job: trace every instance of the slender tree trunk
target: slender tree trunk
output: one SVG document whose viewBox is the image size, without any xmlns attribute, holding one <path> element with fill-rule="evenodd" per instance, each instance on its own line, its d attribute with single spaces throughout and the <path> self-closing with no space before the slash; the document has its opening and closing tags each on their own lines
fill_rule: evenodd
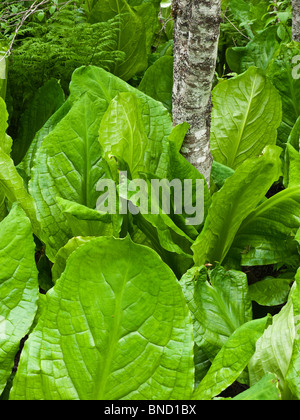
<svg viewBox="0 0 300 420">
<path fill-rule="evenodd" d="M 212 159 L 210 152 L 211 93 L 212 84 L 216 65 L 221 15 L 221 0 L 173 0 L 172 8 L 175 23 L 174 34 L 174 76 L 173 99 L 173 119 L 174 125 L 187 121 L 190 125 L 190 129 L 187 135 L 181 152 L 186 158 L 191 163 L 204 175 L 209 185 Z"/>
<path fill-rule="evenodd" d="M 292 0 L 293 14 L 293 40 L 295 41 L 300 42 L 300 0 Z"/>
</svg>

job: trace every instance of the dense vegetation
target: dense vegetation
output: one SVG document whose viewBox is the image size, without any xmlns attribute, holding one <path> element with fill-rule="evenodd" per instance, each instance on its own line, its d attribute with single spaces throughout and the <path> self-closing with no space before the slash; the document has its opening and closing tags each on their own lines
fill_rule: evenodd
<svg viewBox="0 0 300 420">
<path fill-rule="evenodd" d="M 152 179 L 193 180 L 194 187 L 203 176 L 179 153 L 188 125 L 172 125 L 173 23 L 170 4 L 156 0 L 5 1 L 0 6 L 1 42 L 0 89 L 0 399 L 120 399 L 201 400 L 219 398 L 274 400 L 300 399 L 300 339 L 298 334 L 300 305 L 300 45 L 292 41 L 292 10 L 290 1 L 250 0 L 223 0 L 218 60 L 212 100 L 211 150 L 214 159 L 210 187 L 203 185 L 204 219 L 198 226 L 186 223 L 191 214 L 176 211 L 173 195 L 170 214 L 164 213 L 160 202 L 156 214 L 141 212 L 142 203 L 118 186 L 116 215 L 96 210 L 100 193 L 97 189 L 98 180 L 111 179 L 118 185 L 120 172 L 127 171 L 129 179 L 151 183 Z M 124 202 L 136 210 L 123 215 Z M 195 187 L 192 203 L 198 203 Z"/>
</svg>

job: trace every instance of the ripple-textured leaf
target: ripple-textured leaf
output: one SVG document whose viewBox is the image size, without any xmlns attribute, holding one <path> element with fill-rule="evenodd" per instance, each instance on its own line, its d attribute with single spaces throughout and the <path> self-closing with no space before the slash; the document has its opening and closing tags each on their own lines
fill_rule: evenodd
<svg viewBox="0 0 300 420">
<path fill-rule="evenodd" d="M 31 223 L 21 208 L 15 206 L 10 213 L 0 224 L 0 264 L 1 268 L 0 275 L 0 395 L 3 390 L 7 380 L 11 373 L 14 363 L 14 359 L 19 347 L 20 341 L 28 332 L 34 319 L 37 308 L 38 290 L 38 286 L 37 271 L 34 258 L 35 244 L 33 239 Z"/>
<path fill-rule="evenodd" d="M 73 252 L 69 258 L 64 272 L 52 290 L 48 292 L 46 306 L 35 329 L 26 343 L 10 397 L 14 399 L 97 399 L 108 400 L 131 399 L 187 399 L 191 396 L 194 375 L 192 325 L 188 310 L 179 284 L 172 272 L 151 249 L 135 244 L 128 238 L 122 240 L 102 236 L 82 245 Z"/>
<path fill-rule="evenodd" d="M 281 103 L 280 95 L 268 79 L 264 76 L 263 71 L 251 66 L 248 71 L 237 77 L 218 84 L 213 92 L 212 130 L 211 141 L 211 149 L 214 159 L 220 163 L 229 167 L 235 169 L 249 157 L 253 157 L 261 153 L 265 146 L 276 144 L 277 130 L 280 124 L 282 116 Z"/>
</svg>

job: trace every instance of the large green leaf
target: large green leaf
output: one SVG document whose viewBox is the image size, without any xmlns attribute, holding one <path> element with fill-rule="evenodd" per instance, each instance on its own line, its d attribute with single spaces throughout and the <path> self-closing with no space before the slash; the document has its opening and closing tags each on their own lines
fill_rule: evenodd
<svg viewBox="0 0 300 420">
<path fill-rule="evenodd" d="M 80 246 L 84 244 L 92 239 L 94 239 L 94 237 L 84 237 L 78 236 L 71 239 L 70 239 L 66 245 L 60 249 L 58 253 L 56 254 L 55 261 L 53 265 L 51 270 L 52 272 L 52 279 L 54 284 L 64 271 L 65 270 L 67 261 L 70 255 Z"/>
<path fill-rule="evenodd" d="M 296 280 L 291 290 L 288 302 L 281 310 L 278 314 L 273 317 L 273 323 L 266 330 L 262 336 L 257 342 L 255 353 L 252 358 L 249 367 L 251 385 L 257 384 L 265 374 L 269 372 L 275 374 L 279 380 L 279 388 L 282 395 L 282 399 L 286 400 L 300 398 L 300 388 L 299 375 L 300 369 L 299 348 L 299 326 L 300 304 L 300 291 L 299 287 L 300 273 L 299 269 L 294 280 Z"/>
<path fill-rule="evenodd" d="M 139 89 L 151 97 L 163 103 L 166 108 L 171 112 L 172 110 L 172 99 L 173 77 L 173 56 L 165 56 L 160 58 L 151 66 L 147 70 L 139 86 Z"/>
<path fill-rule="evenodd" d="M 128 165 L 131 174 L 133 178 L 138 177 L 140 171 L 151 171 L 152 168 L 147 165 L 146 156 L 146 151 L 148 156 L 147 160 L 151 162 L 150 158 L 156 157 L 155 163 L 159 161 L 161 152 L 161 144 L 153 142 L 151 147 L 148 140 L 143 122 L 141 106 L 137 97 L 132 93 L 121 93 L 112 100 L 106 112 L 101 121 L 99 133 L 99 140 L 104 152 L 104 156 L 108 161 L 111 156 L 121 157 Z"/>
<path fill-rule="evenodd" d="M 281 110 L 281 101 L 280 96 L 276 90 L 264 75 L 262 70 L 252 67 L 247 72 L 235 78 L 219 83 L 213 91 L 213 104 L 211 138 L 211 151 L 213 156 L 216 161 L 233 169 L 235 169 L 248 158 L 260 154 L 266 145 L 276 144 L 277 130 L 281 122 L 282 115 Z"/>
<path fill-rule="evenodd" d="M 106 400 L 129 399 L 189 399 L 193 388 L 193 349 L 192 326 L 187 307 L 180 286 L 172 272 L 160 259 L 155 252 L 146 247 L 134 244 L 130 239 L 121 240 L 104 237 L 92 240 L 80 246 L 70 255 L 64 272 L 54 287 L 46 296 L 46 306 L 35 329 L 26 343 L 10 396 L 11 399 L 101 399 Z"/>
<path fill-rule="evenodd" d="M 106 102 L 106 110 L 110 103 L 119 93 L 126 92 L 135 94 L 139 101 L 140 110 L 142 115 L 142 121 L 148 139 L 152 149 L 156 154 L 158 149 L 162 153 L 157 164 L 157 153 L 153 160 L 152 166 L 156 166 L 158 176 L 165 177 L 167 172 L 168 152 L 163 145 L 167 143 L 172 130 L 172 123 L 171 116 L 162 104 L 146 95 L 142 92 L 134 88 L 125 82 L 102 69 L 92 66 L 88 67 L 81 67 L 74 72 L 70 86 L 71 93 L 70 98 L 71 103 L 78 100 L 83 93 L 88 92 L 101 99 Z M 119 115 L 120 123 L 124 117 L 125 116 Z M 121 130 L 121 126 L 118 122 L 118 129 Z"/>
<path fill-rule="evenodd" d="M 48 135 L 38 142 L 39 146 L 35 159 L 35 165 L 30 184 L 30 190 L 37 204 L 38 212 L 46 236 L 47 248 L 47 255 L 53 260 L 57 251 L 68 241 L 72 233 L 66 219 L 66 215 L 62 214 L 56 200 L 59 197 L 94 209 L 97 198 L 96 185 L 102 176 L 111 177 L 103 168 L 108 166 L 101 158 L 102 154 L 100 145 L 98 141 L 98 131 L 102 118 L 110 103 L 117 94 L 122 92 L 132 98 L 130 105 L 136 105 L 133 110 L 139 109 L 139 118 L 135 117 L 130 107 L 123 100 L 122 104 L 126 109 L 127 114 L 122 112 L 118 117 L 116 127 L 116 140 L 119 133 L 118 129 L 122 132 L 125 114 L 130 117 L 133 125 L 138 121 L 142 147 L 147 136 L 150 146 L 150 154 L 155 151 L 155 156 L 149 157 L 152 166 L 160 176 L 165 176 L 168 169 L 168 138 L 172 130 L 172 121 L 164 106 L 111 74 L 99 68 L 93 67 L 84 67 L 75 71 L 70 87 L 71 94 L 67 110 L 71 107 L 67 115 L 64 110 L 62 119 L 58 116 Z M 119 100 L 113 102 L 106 116 L 110 118 L 115 107 L 121 106 L 122 94 Z M 33 162 L 30 156 L 25 169 Z M 139 99 L 132 99 L 134 93 Z M 111 125 L 106 125 L 107 130 L 111 129 Z"/>
<path fill-rule="evenodd" d="M 47 248 L 47 255 L 53 260 L 56 253 L 72 236 L 70 227 L 57 202 L 57 196 L 91 208 L 95 208 L 97 199 L 99 195 L 96 190 L 97 183 L 104 176 L 108 177 L 107 163 L 101 158 L 101 150 L 98 138 L 98 128 L 107 103 L 102 100 L 93 100 L 88 94 L 84 94 L 73 106 L 70 111 L 56 126 L 44 140 L 37 153 L 32 179 L 29 185 L 30 191 L 36 203 L 38 215 L 41 223 Z"/>
<path fill-rule="evenodd" d="M 266 374 L 262 379 L 250 388 L 233 398 L 233 400 L 261 400 L 265 401 L 268 400 L 281 400 L 281 396 L 278 385 L 279 383 L 278 378 L 273 374 Z"/>
<path fill-rule="evenodd" d="M 266 306 L 273 306 L 280 305 L 284 304 L 287 300 L 288 296 L 290 292 L 290 284 L 293 280 L 293 276 L 290 274 L 282 274 L 276 278 L 272 277 L 267 277 L 260 281 L 255 282 L 249 286 L 249 295 L 251 299 L 261 305 Z"/>
<path fill-rule="evenodd" d="M 279 380 L 279 388 L 282 394 L 282 399 L 290 399 L 292 395 L 286 380 L 286 375 L 290 365 L 295 337 L 295 325 L 292 299 L 290 298 L 288 302 L 279 313 L 273 317 L 273 323 L 266 330 L 262 336 L 258 341 L 256 345 L 256 350 L 251 360 L 249 367 L 250 384 L 252 385 L 256 383 L 268 372 L 276 374 Z"/>
<path fill-rule="evenodd" d="M 281 145 L 285 144 L 296 122 L 300 115 L 300 80 L 294 76 L 294 69 L 293 58 L 300 55 L 299 43 L 293 42 L 287 44 L 278 42 L 277 31 L 277 27 L 267 29 L 257 36 L 245 47 L 232 48 L 227 54 L 227 58 L 234 71 L 243 72 L 250 66 L 254 65 L 262 69 L 279 93 L 282 101 L 282 121 L 278 131 L 278 144 Z"/>
<path fill-rule="evenodd" d="M 237 258 L 241 258 L 242 265 L 267 265 L 277 263 L 283 265 L 288 264 L 298 268 L 300 262 L 296 242 L 294 238 L 300 226 L 300 190 L 298 186 L 284 190 L 267 200 L 255 209 L 243 222 L 237 233 L 228 255 Z"/>
<path fill-rule="evenodd" d="M 235 381 L 241 374 L 248 364 L 255 351 L 255 346 L 257 341 L 263 333 L 267 324 L 269 317 L 254 320 L 246 323 L 239 327 L 226 342 L 214 360 L 208 372 L 194 392 L 193 395 L 193 399 L 198 400 L 207 400 L 211 399 L 219 394 Z"/>
<path fill-rule="evenodd" d="M 6 133 L 8 126 L 7 119 L 8 121 L 8 114 L 4 100 L 0 97 L 0 150 L 4 153 L 9 155 L 11 151 L 12 141 L 12 140 Z M 7 215 L 6 200 L 6 196 L 3 188 L 0 187 L 0 220 L 4 220 L 2 219 Z"/>
<path fill-rule="evenodd" d="M 300 268 L 295 276 L 296 286 L 294 289 L 291 297 L 293 306 L 294 315 L 295 333 L 296 333 L 294 342 L 292 355 L 291 360 L 286 377 L 287 382 L 291 392 L 300 400 L 300 346 L 299 327 L 300 305 Z"/>
<path fill-rule="evenodd" d="M 109 236 L 114 234 L 117 238 L 119 233 L 122 220 L 121 218 L 119 225 L 114 226 L 114 222 L 118 215 L 103 214 L 86 206 L 57 197 L 57 202 L 62 212 L 65 216 L 73 236 Z"/>
<path fill-rule="evenodd" d="M 287 143 L 285 152 L 284 161 L 284 177 L 283 182 L 286 187 L 291 187 L 295 186 L 300 185 L 300 154 L 291 144 Z"/>
<path fill-rule="evenodd" d="M 288 139 L 288 143 L 296 149 L 296 151 L 300 152 L 300 118 L 299 116 L 290 134 Z"/>
<path fill-rule="evenodd" d="M 14 359 L 19 347 L 20 341 L 28 332 L 33 322 L 37 308 L 38 288 L 37 271 L 34 258 L 35 250 L 35 244 L 33 238 L 31 225 L 29 220 L 21 208 L 15 205 L 11 212 L 0 224 L 0 263 L 1 267 L 0 278 L 0 394 L 1 394 L 11 373 L 14 363 Z"/>
<path fill-rule="evenodd" d="M 275 59 L 274 60 L 267 74 L 270 79 L 279 92 L 282 100 L 282 109 L 283 113 L 282 122 L 278 132 L 278 138 L 283 144 L 287 142 L 289 136 L 296 122 L 300 115 L 300 79 L 294 78 L 293 66 L 294 68 L 293 59 L 295 56 L 300 55 L 299 43 L 293 42 L 287 45 L 282 44 Z"/>
<path fill-rule="evenodd" d="M 186 273 L 181 280 L 182 288 L 191 312 L 194 324 L 194 335 L 196 343 L 212 361 L 216 355 L 227 340 L 234 332 L 239 327 L 252 319 L 252 306 L 251 301 L 248 295 L 248 286 L 246 274 L 233 270 L 227 271 L 223 268 L 219 266 L 209 273 L 209 279 L 207 276 L 207 271 L 205 267 L 197 268 L 193 268 Z"/>
<path fill-rule="evenodd" d="M 17 171 L 11 158 L 5 153 L 0 149 L 0 187 L 9 201 L 13 203 L 17 202 L 23 209 L 31 221 L 34 233 L 39 237 L 41 233 L 40 230 L 40 225 L 37 219 L 37 215 L 36 210 L 35 203 L 33 199 L 28 193 L 24 186 L 23 180 Z"/>
<path fill-rule="evenodd" d="M 217 192 L 213 196 L 211 205 L 202 231 L 193 245 L 194 259 L 196 265 L 202 265 L 208 263 L 214 264 L 216 262 L 222 263 L 228 252 L 233 242 L 235 236 L 243 221 L 258 205 L 274 182 L 278 179 L 281 173 L 281 162 L 279 156 L 282 150 L 275 146 L 268 146 L 261 157 L 249 159 L 239 166 L 233 175 L 225 181 L 224 186 Z"/>
<path fill-rule="evenodd" d="M 0 147 L 3 152 L 7 154 L 10 154 L 11 150 L 12 142 L 11 138 L 6 134 L 6 131 L 8 127 L 8 123 L 7 122 L 8 118 L 8 114 L 4 100 L 0 97 Z"/>
</svg>

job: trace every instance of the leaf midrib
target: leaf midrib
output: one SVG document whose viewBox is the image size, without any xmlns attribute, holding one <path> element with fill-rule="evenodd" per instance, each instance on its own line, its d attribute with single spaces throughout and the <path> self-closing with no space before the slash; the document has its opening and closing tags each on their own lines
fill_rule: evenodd
<svg viewBox="0 0 300 420">
<path fill-rule="evenodd" d="M 248 119 L 251 107 L 252 107 L 252 102 L 254 98 L 254 92 L 256 91 L 256 87 L 257 75 L 255 75 L 255 78 L 252 86 L 252 90 L 250 96 L 250 101 L 249 99 L 247 108 L 241 128 L 239 132 L 237 140 L 234 144 L 234 149 L 232 153 L 230 154 L 229 159 L 226 165 L 232 168 L 234 167 L 234 163 L 236 159 L 239 148 L 241 143 Z"/>
<path fill-rule="evenodd" d="M 112 330 L 109 335 L 109 342 L 105 354 L 104 367 L 100 363 L 97 371 L 96 378 L 100 378 L 95 391 L 96 395 L 96 400 L 101 400 L 105 399 L 106 393 L 106 385 L 109 377 L 112 360 L 115 354 L 115 349 L 118 342 L 120 326 L 122 318 L 122 302 L 126 283 L 128 278 L 129 266 L 127 266 L 126 272 L 123 277 L 123 281 L 122 285 L 119 285 L 118 290 L 119 294 L 115 296 L 115 309 L 113 317 L 113 326 Z"/>
</svg>

